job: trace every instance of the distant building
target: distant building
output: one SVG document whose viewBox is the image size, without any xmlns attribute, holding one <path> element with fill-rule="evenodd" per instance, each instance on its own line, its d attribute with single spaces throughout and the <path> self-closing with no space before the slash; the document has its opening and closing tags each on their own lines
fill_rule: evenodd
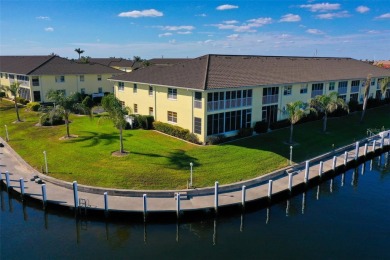
<svg viewBox="0 0 390 260">
<path fill-rule="evenodd" d="M 83 63 L 78 61 L 70 60 L 53 55 L 47 56 L 0 56 L 0 84 L 3 86 L 9 86 L 16 81 L 20 83 L 20 97 L 24 98 L 31 101 L 40 102 L 47 102 L 46 95 L 49 89 L 62 90 L 66 95 L 77 92 L 87 94 L 101 95 L 105 92 L 113 93 L 113 84 L 107 79 L 124 73 L 122 71 L 93 62 Z"/>
<path fill-rule="evenodd" d="M 389 69 L 390 69 L 390 61 L 386 60 L 381 60 L 383 61 L 376 61 L 372 64 L 374 65 L 382 68 Z"/>
<path fill-rule="evenodd" d="M 363 99 L 363 87 L 368 74 L 372 74 L 370 96 L 380 98 L 379 82 L 382 78 L 390 76 L 390 71 L 350 58 L 253 56 L 215 55 L 211 54 L 192 59 L 187 59 L 165 66 L 150 66 L 109 79 L 115 83 L 115 95 L 127 106 L 131 107 L 136 114 L 151 115 L 158 121 L 169 123 L 188 129 L 197 135 L 202 142 L 207 142 L 208 137 L 221 134 L 228 136 L 237 134 L 239 128 L 253 127 L 257 121 L 273 122 L 287 118 L 285 110 L 287 103 L 298 100 L 307 101 L 314 96 L 336 92 L 346 101 L 355 100 L 361 103 Z"/>
</svg>

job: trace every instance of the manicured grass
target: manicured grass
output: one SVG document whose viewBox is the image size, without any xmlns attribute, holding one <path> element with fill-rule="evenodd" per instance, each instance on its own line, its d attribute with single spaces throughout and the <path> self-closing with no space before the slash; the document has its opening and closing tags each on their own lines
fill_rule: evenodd
<svg viewBox="0 0 390 260">
<path fill-rule="evenodd" d="M 45 127 L 35 126 L 38 121 L 38 113 L 20 110 L 23 123 L 14 123 L 16 116 L 12 103 L 4 100 L 0 103 L 0 135 L 5 139 L 4 124 L 8 126 L 10 138 L 9 144 L 30 164 L 40 171 L 44 165 L 43 150 L 47 151 L 50 176 L 69 181 L 77 180 L 81 184 L 106 187 L 133 189 L 185 189 L 190 170 L 189 163 L 194 162 L 194 186 L 199 187 L 212 186 L 216 179 L 222 184 L 253 178 L 288 165 L 289 145 L 285 143 L 289 136 L 289 129 L 283 129 L 221 145 L 211 146 L 197 146 L 164 135 L 154 131 L 136 130 L 128 130 L 124 132 L 124 148 L 131 153 L 124 157 L 115 157 L 110 154 L 119 149 L 119 134 L 110 121 L 99 121 L 97 117 L 91 119 L 85 116 L 71 115 L 70 133 L 79 137 L 68 140 L 59 140 L 65 133 L 65 126 Z M 328 133 L 322 134 L 322 120 L 294 126 L 294 136 L 293 161 L 300 162 L 330 150 L 333 143 L 336 148 L 353 142 L 366 136 L 367 128 L 390 127 L 390 105 L 368 111 L 363 124 L 359 123 L 360 113 L 352 114 L 346 117 L 328 119 Z"/>
</svg>

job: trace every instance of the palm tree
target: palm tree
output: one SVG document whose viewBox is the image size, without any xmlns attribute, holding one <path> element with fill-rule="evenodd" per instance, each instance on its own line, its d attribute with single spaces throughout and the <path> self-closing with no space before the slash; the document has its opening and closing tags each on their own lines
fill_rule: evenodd
<svg viewBox="0 0 390 260">
<path fill-rule="evenodd" d="M 82 50 L 80 49 L 82 48 L 79 48 L 75 49 L 75 52 L 77 52 L 79 56 L 79 61 L 80 59 L 80 55 L 86 51 Z"/>
<path fill-rule="evenodd" d="M 119 130 L 120 142 L 120 151 L 118 151 L 122 154 L 125 153 L 123 145 L 123 129 L 124 129 L 126 125 L 126 121 L 124 117 L 126 114 L 131 113 L 131 109 L 127 107 L 123 107 L 120 101 L 113 94 L 109 94 L 109 95 L 103 97 L 101 102 L 104 109 L 108 114 L 108 118 L 113 122 L 115 127 Z"/>
<path fill-rule="evenodd" d="M 50 118 L 53 118 L 55 116 L 59 116 L 63 117 L 66 125 L 66 138 L 70 138 L 69 124 L 69 120 L 70 114 L 74 111 L 78 109 L 84 110 L 88 110 L 87 108 L 78 103 L 78 95 L 76 94 L 71 95 L 67 97 L 66 98 L 65 94 L 61 91 L 50 89 L 47 94 L 47 98 L 54 102 L 55 102 L 55 106 L 53 108 L 49 113 Z"/>
<path fill-rule="evenodd" d="M 319 95 L 309 101 L 311 108 L 318 113 L 319 112 L 324 113 L 323 122 L 323 132 L 326 132 L 327 128 L 327 122 L 328 114 L 332 113 L 333 112 L 339 108 L 341 108 L 345 110 L 348 110 L 348 106 L 344 100 L 338 97 L 338 93 L 336 92 L 331 92 L 330 94 L 326 95 Z"/>
<path fill-rule="evenodd" d="M 17 122 L 21 122 L 21 120 L 19 114 L 17 99 L 18 96 L 19 98 L 20 84 L 22 84 L 16 81 L 9 86 L 2 86 L 1 89 L 2 89 L 6 92 L 10 92 L 13 97 L 14 95 L 14 101 L 15 109 L 17 117 Z"/>
<path fill-rule="evenodd" d="M 305 105 L 305 103 L 299 100 L 297 101 L 288 103 L 287 105 L 286 103 L 286 110 L 288 118 L 288 119 L 290 122 L 290 134 L 289 143 L 292 144 L 293 142 L 293 126 L 305 116 L 308 111 L 308 110 Z"/>
<path fill-rule="evenodd" d="M 364 99 L 363 103 L 362 114 L 360 119 L 360 123 L 364 122 L 363 121 L 364 116 L 366 111 L 368 100 L 370 89 L 371 83 L 371 79 L 372 75 L 370 74 L 368 74 L 367 78 L 364 85 L 364 95 L 363 93 Z"/>
<path fill-rule="evenodd" d="M 383 79 L 382 79 L 380 83 L 380 89 L 383 97 L 384 96 L 385 96 L 387 89 L 388 88 L 390 88 L 390 77 L 388 77 Z"/>
<path fill-rule="evenodd" d="M 139 56 L 133 56 L 133 60 L 136 62 L 141 62 L 144 60 Z"/>
</svg>

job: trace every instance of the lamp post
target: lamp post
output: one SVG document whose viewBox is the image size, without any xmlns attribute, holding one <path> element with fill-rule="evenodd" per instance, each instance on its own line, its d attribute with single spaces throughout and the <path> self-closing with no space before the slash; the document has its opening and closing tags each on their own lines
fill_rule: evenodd
<svg viewBox="0 0 390 260">
<path fill-rule="evenodd" d="M 193 185 L 193 164 L 194 163 L 190 162 L 190 187 L 194 186 Z"/>
<path fill-rule="evenodd" d="M 45 163 L 45 166 L 46 174 L 48 174 L 48 169 L 47 158 L 46 151 L 43 151 Z"/>
<path fill-rule="evenodd" d="M 293 146 L 290 146 L 290 165 L 292 165 L 292 154 Z"/>
</svg>

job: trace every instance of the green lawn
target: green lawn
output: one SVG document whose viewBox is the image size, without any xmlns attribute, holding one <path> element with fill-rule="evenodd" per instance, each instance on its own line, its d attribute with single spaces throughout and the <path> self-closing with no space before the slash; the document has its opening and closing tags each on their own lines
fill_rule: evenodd
<svg viewBox="0 0 390 260">
<path fill-rule="evenodd" d="M 70 133 L 79 137 L 68 140 L 59 140 L 66 133 L 65 126 L 47 127 L 35 126 L 38 121 L 38 113 L 20 110 L 23 123 L 14 123 L 16 114 L 12 103 L 3 99 L 0 103 L 0 135 L 5 139 L 4 125 L 8 126 L 10 140 L 9 144 L 32 166 L 40 171 L 44 163 L 43 150 L 47 151 L 50 176 L 68 181 L 77 180 L 80 184 L 131 189 L 185 189 L 190 170 L 189 163 L 194 162 L 194 185 L 198 187 L 211 186 L 217 180 L 222 184 L 253 178 L 288 165 L 289 145 L 285 143 L 289 136 L 289 129 L 283 129 L 221 145 L 211 146 L 196 146 L 164 135 L 154 131 L 136 130 L 128 130 L 124 132 L 124 148 L 131 153 L 124 157 L 115 157 L 110 154 L 119 149 L 119 136 L 111 121 L 102 121 L 98 124 L 98 118 L 71 115 Z M 390 127 L 390 106 L 368 110 L 363 124 L 359 123 L 360 113 L 352 114 L 347 117 L 330 119 L 328 123 L 328 133 L 322 134 L 322 121 L 311 122 L 294 127 L 294 141 L 298 143 L 293 149 L 293 161 L 300 162 L 330 150 L 333 143 L 336 148 L 365 137 L 367 128 Z"/>
</svg>

